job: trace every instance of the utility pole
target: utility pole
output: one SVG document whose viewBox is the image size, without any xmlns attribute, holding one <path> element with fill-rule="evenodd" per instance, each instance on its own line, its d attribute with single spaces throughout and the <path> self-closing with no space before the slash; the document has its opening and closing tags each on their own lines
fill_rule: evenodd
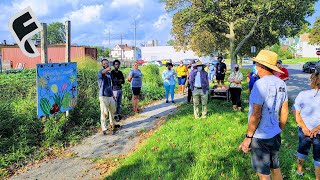
<svg viewBox="0 0 320 180">
<path fill-rule="evenodd" d="M 138 60 L 136 58 L 136 18 L 134 21 L 134 61 Z"/>
<path fill-rule="evenodd" d="M 121 63 L 123 59 L 122 60 L 123 55 L 122 42 L 122 33 L 121 36 L 121 47 L 120 45 L 121 53 Z"/>
<path fill-rule="evenodd" d="M 110 36 L 110 27 L 109 29 L 109 57 L 111 57 L 111 49 Z"/>
</svg>

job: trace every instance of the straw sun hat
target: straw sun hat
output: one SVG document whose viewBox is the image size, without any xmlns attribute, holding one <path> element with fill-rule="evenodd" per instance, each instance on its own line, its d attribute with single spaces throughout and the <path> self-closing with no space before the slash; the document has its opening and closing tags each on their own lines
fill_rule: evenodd
<svg viewBox="0 0 320 180">
<path fill-rule="evenodd" d="M 194 65 L 197 66 L 206 66 L 200 61 L 199 61 Z"/>
<path fill-rule="evenodd" d="M 253 58 L 253 62 L 254 61 L 267 67 L 278 72 L 283 73 L 285 73 L 284 72 L 280 70 L 277 66 L 278 55 L 275 53 L 271 51 L 265 50 L 261 50 L 255 58 Z"/>
</svg>

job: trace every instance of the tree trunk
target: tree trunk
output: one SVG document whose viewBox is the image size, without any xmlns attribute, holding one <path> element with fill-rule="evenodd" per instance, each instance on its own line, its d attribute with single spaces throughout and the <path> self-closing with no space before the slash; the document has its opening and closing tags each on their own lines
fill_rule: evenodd
<svg viewBox="0 0 320 180">
<path fill-rule="evenodd" d="M 230 50 L 229 54 L 230 52 L 231 64 L 231 70 L 233 70 L 234 66 L 237 62 L 235 47 L 235 41 L 234 22 L 231 22 L 229 25 L 230 32 L 229 37 L 230 46 Z"/>
</svg>

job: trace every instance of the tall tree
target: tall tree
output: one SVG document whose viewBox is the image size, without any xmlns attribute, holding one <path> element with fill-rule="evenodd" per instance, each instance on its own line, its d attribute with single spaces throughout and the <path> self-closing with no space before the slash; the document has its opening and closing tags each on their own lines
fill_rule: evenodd
<svg viewBox="0 0 320 180">
<path fill-rule="evenodd" d="M 185 49 L 192 48 L 198 55 L 209 54 L 213 51 L 223 51 L 228 48 L 233 64 L 237 62 L 236 57 L 239 53 L 246 54 L 250 49 L 247 47 L 254 45 L 260 48 L 277 43 L 279 38 L 285 36 L 293 36 L 300 32 L 303 25 L 307 23 L 305 17 L 311 15 L 314 11 L 314 3 L 318 0 L 306 0 L 302 1 L 292 0 L 236 0 L 161 0 L 165 2 L 167 11 L 175 12 L 173 19 L 173 26 L 172 33 L 175 39 L 176 44 Z"/>
<path fill-rule="evenodd" d="M 47 28 L 47 32 L 48 44 L 61 44 L 66 42 L 66 36 L 65 27 L 62 23 L 58 22 L 54 22 L 50 24 L 49 24 Z M 41 37 L 39 32 L 32 37 L 32 40 L 40 39 Z"/>
<path fill-rule="evenodd" d="M 54 22 L 50 24 L 49 23 L 47 31 L 48 35 L 48 43 L 51 44 L 58 44 L 65 43 L 66 39 L 65 26 L 60 22 Z"/>
<path fill-rule="evenodd" d="M 174 46 L 174 42 L 175 43 L 173 39 L 172 39 L 168 41 L 167 40 L 167 45 L 172 46 Z"/>
<path fill-rule="evenodd" d="M 310 37 L 310 44 L 316 45 L 314 44 L 320 45 L 320 17 L 318 17 L 316 21 L 313 25 L 312 29 L 311 29 L 309 37 Z"/>
</svg>

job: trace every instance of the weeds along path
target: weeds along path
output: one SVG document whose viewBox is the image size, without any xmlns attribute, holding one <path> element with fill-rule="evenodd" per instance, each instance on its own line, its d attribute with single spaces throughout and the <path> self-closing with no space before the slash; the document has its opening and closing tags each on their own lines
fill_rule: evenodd
<svg viewBox="0 0 320 180">
<path fill-rule="evenodd" d="M 103 136 L 101 132 L 94 135 L 83 140 L 81 144 L 69 149 L 73 155 L 72 157 L 60 158 L 41 163 L 32 167 L 24 172 L 20 172 L 9 179 L 61 179 L 100 179 L 102 174 L 106 173 L 114 164 L 109 164 L 107 159 L 121 157 L 131 152 L 141 140 L 141 134 L 148 134 L 145 132 L 151 131 L 160 125 L 165 116 L 175 113 L 177 109 L 177 105 L 170 103 L 168 104 L 163 101 L 159 101 L 146 107 L 143 112 L 138 115 L 130 117 L 120 122 L 122 129 L 114 135 L 109 135 Z M 177 95 L 177 103 L 184 101 L 182 96 Z"/>
</svg>

